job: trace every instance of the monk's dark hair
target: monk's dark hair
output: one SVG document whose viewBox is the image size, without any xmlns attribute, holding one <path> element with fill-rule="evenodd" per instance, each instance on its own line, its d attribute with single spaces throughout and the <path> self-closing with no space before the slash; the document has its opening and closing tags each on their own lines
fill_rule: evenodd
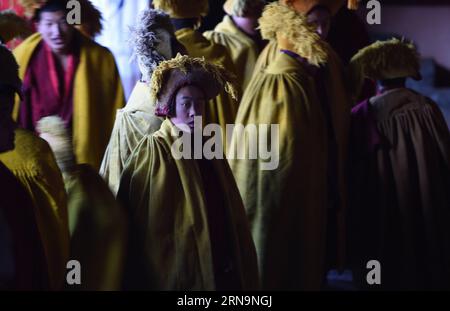
<svg viewBox="0 0 450 311">
<path fill-rule="evenodd" d="M 33 18 L 34 21 L 39 22 L 41 17 L 41 13 L 44 12 L 53 12 L 62 11 L 66 13 L 68 13 L 69 10 L 66 8 L 68 0 L 50 0 L 39 9 L 38 10 L 37 9 Z"/>
</svg>

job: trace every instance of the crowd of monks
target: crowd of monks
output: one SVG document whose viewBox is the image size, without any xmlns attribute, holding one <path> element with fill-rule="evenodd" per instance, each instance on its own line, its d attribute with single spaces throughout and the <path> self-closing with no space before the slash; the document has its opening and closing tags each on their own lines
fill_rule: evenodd
<svg viewBox="0 0 450 311">
<path fill-rule="evenodd" d="M 327 290 L 327 271 L 351 269 L 355 289 L 371 289 L 366 279 L 368 261 L 380 261 L 383 281 L 377 288 L 389 290 L 450 289 L 450 132 L 436 102 L 406 87 L 406 79 L 420 79 L 420 57 L 413 43 L 395 38 L 370 44 L 355 13 L 358 0 L 225 0 L 223 21 L 205 34 L 198 30 L 209 9 L 207 0 L 152 0 L 152 6 L 141 12 L 125 37 L 142 76 L 126 101 L 113 53 L 93 40 L 101 30 L 101 12 L 87 0 L 81 0 L 82 25 L 70 25 L 67 20 L 67 0 L 19 1 L 20 11 L 0 11 L 0 261 L 0 290 Z M 260 169 L 267 159 L 239 157 L 201 158 L 177 158 L 172 151 L 178 137 L 195 135 L 194 117 L 203 117 L 203 125 L 218 124 L 225 134 L 227 125 L 278 125 L 277 141 L 268 143 L 279 152 L 278 166 L 271 170 Z M 234 154 L 236 148 L 251 149 L 253 142 L 235 132 L 228 145 L 223 137 L 223 154 Z M 73 259 L 81 264 L 81 284 L 66 283 L 66 264 Z M 342 20 L 354 25 L 354 37 L 343 35 Z M 11 51 L 5 44 L 18 37 L 23 41 Z"/>
</svg>

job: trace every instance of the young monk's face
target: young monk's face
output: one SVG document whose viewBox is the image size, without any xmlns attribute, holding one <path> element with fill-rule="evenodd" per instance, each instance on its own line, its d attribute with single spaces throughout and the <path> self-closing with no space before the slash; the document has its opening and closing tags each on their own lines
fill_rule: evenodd
<svg viewBox="0 0 450 311">
<path fill-rule="evenodd" d="M 175 112 L 175 116 L 170 119 L 175 125 L 179 125 L 183 124 L 187 125 L 192 132 L 194 129 L 194 117 L 199 116 L 203 116 L 206 100 L 203 91 L 199 88 L 195 86 L 187 86 L 180 89 L 176 95 Z"/>
<path fill-rule="evenodd" d="M 0 85 L 0 152 L 8 151 L 14 149 L 14 140 L 15 136 L 14 131 L 15 126 L 12 117 L 12 110 L 14 102 L 14 96 L 15 92 L 12 88 L 8 88 Z"/>
<path fill-rule="evenodd" d="M 67 52 L 71 42 L 73 35 L 73 27 L 67 23 L 66 18 L 66 14 L 64 11 L 46 12 L 45 11 L 40 13 L 40 17 L 36 25 L 38 31 L 41 35 L 46 44 L 51 48 L 53 52 L 58 53 L 62 53 Z"/>
</svg>

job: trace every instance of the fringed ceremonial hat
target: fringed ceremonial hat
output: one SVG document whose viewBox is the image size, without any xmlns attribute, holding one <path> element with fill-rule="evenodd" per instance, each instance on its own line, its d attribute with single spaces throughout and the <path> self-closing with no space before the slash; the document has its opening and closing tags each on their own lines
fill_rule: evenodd
<svg viewBox="0 0 450 311">
<path fill-rule="evenodd" d="M 376 80 L 384 80 L 410 77 L 417 80 L 421 80 L 420 67 L 420 57 L 415 47 L 412 43 L 394 38 L 386 41 L 378 41 L 362 49 L 351 59 L 350 64 L 351 82 L 358 94 L 365 78 Z"/>
<path fill-rule="evenodd" d="M 303 13 L 299 13 L 293 9 L 285 5 L 281 4 L 275 2 L 266 6 L 259 21 L 262 37 L 268 40 L 273 40 L 277 38 L 277 34 L 281 35 L 289 41 L 294 47 L 294 52 L 307 59 L 309 63 L 318 66 L 327 62 L 328 57 L 327 46 L 317 33 L 314 25 L 307 23 L 307 16 Z"/>
<path fill-rule="evenodd" d="M 130 36 L 128 41 L 133 52 L 133 57 L 135 58 L 139 57 L 146 67 L 153 69 L 157 66 L 159 62 L 166 59 L 160 54 L 159 49 L 161 45 L 168 44 L 172 42 L 161 42 L 157 35 L 157 30 L 162 29 L 171 34 L 174 34 L 174 29 L 168 14 L 160 10 L 148 9 L 143 11 L 139 14 L 138 21 L 135 26 L 131 28 Z"/>
<path fill-rule="evenodd" d="M 209 8 L 208 0 L 153 0 L 153 4 L 156 9 L 160 9 L 169 14 L 171 18 L 196 18 L 202 16 L 207 16 Z"/>
<path fill-rule="evenodd" d="M 250 15 L 254 15 L 261 12 L 262 8 L 265 6 L 266 2 L 265 0 L 227 0 L 224 5 L 224 11 L 229 15 L 243 17 Z"/>
<path fill-rule="evenodd" d="M 236 101 L 237 97 L 236 89 L 234 85 L 235 81 L 235 77 L 221 66 L 209 63 L 203 58 L 193 58 L 186 55 L 183 56 L 179 54 L 174 58 L 160 63 L 153 73 L 151 80 L 151 94 L 156 103 L 155 114 L 158 116 L 168 116 L 171 112 L 171 105 L 179 89 L 185 86 L 194 85 L 200 88 L 204 92 L 206 101 L 212 99 L 219 95 L 223 90 L 227 91 Z"/>
</svg>

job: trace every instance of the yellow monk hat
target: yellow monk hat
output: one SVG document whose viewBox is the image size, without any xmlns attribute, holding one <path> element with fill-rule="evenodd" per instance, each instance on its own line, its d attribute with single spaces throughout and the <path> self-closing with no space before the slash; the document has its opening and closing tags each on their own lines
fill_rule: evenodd
<svg viewBox="0 0 450 311">
<path fill-rule="evenodd" d="M 207 16 L 209 9 L 208 0 L 154 0 L 153 3 L 154 7 L 163 11 L 170 15 L 171 18 L 196 18 L 202 16 Z"/>
<path fill-rule="evenodd" d="M 254 14 L 256 15 L 261 12 L 267 1 L 265 0 L 227 0 L 223 7 L 225 12 L 229 15 L 242 17 Z"/>
<path fill-rule="evenodd" d="M 394 38 L 386 41 L 378 41 L 360 50 L 350 61 L 350 79 L 353 93 L 358 96 L 365 78 L 376 80 L 385 80 L 410 77 L 416 80 L 422 79 L 420 72 L 420 57 L 415 47 L 412 43 Z"/>
<path fill-rule="evenodd" d="M 321 5 L 326 6 L 331 12 L 333 16 L 347 3 L 348 9 L 355 10 L 358 8 L 358 4 L 359 0 L 291 0 L 292 2 L 296 2 L 296 7 L 299 8 L 301 12 L 306 14 L 312 9 L 316 6 Z M 287 3 L 290 1 L 288 0 L 283 0 L 279 2 Z"/>
<path fill-rule="evenodd" d="M 225 91 L 231 95 L 236 100 L 237 96 L 235 85 L 235 77 L 221 66 L 207 62 L 204 58 L 195 58 L 178 54 L 176 57 L 166 61 L 162 61 L 154 71 L 152 75 L 150 84 L 151 88 L 151 95 L 156 101 L 155 114 L 158 116 L 169 116 L 171 112 L 174 97 L 180 88 L 190 85 L 194 85 L 200 88 L 205 95 L 205 99 L 208 100 L 215 98 L 220 92 Z"/>
<path fill-rule="evenodd" d="M 259 20 L 260 28 L 263 39 L 270 40 L 276 40 L 278 35 L 281 35 L 289 41 L 293 46 L 293 51 L 309 61 L 309 63 L 318 66 L 327 63 L 328 59 L 328 46 L 319 36 L 314 25 L 308 23 L 306 14 L 296 11 L 292 7 L 279 3 L 275 2 L 265 6 L 262 16 Z"/>
<path fill-rule="evenodd" d="M 378 41 L 362 49 L 352 58 L 350 63 L 352 70 L 356 70 L 361 73 L 363 77 L 369 78 L 375 80 L 382 80 L 409 77 L 419 80 L 421 78 L 420 71 L 420 57 L 415 47 L 412 43 L 394 38 L 386 41 Z"/>
</svg>

